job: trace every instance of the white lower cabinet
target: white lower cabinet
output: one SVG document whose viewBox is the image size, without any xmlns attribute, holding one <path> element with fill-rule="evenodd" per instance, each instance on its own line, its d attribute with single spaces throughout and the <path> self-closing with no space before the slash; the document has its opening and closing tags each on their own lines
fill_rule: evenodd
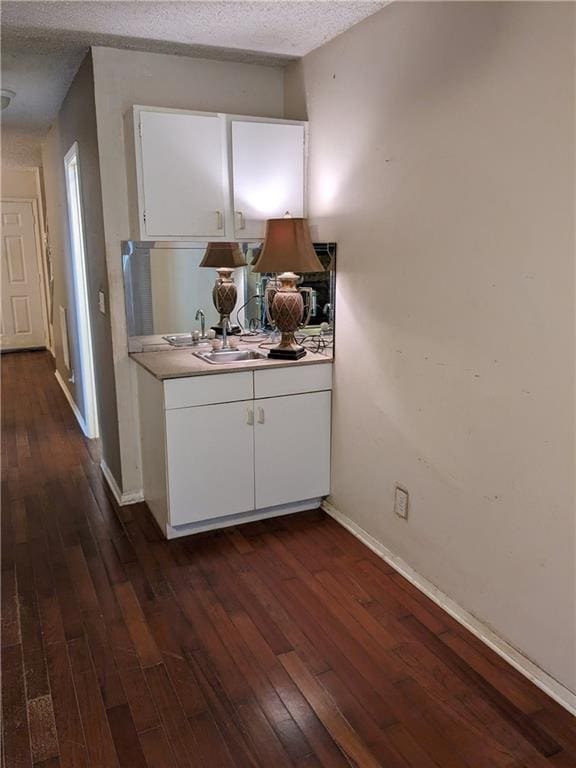
<svg viewBox="0 0 576 768">
<path fill-rule="evenodd" d="M 166 412 L 166 450 L 168 473 L 170 524 L 176 526 L 218 517 L 246 512 L 254 508 L 254 447 L 252 419 L 252 401 L 235 402 L 171 410 Z"/>
<path fill-rule="evenodd" d="M 311 393 L 255 400 L 255 508 L 263 508 L 327 495 L 330 487 L 330 439 L 331 391 Z"/>
<path fill-rule="evenodd" d="M 171 537 L 296 510 L 299 503 L 316 502 L 330 491 L 331 364 L 210 375 L 161 381 L 138 367 L 144 497 L 162 529 Z M 231 401 L 218 403 L 218 398 Z"/>
</svg>

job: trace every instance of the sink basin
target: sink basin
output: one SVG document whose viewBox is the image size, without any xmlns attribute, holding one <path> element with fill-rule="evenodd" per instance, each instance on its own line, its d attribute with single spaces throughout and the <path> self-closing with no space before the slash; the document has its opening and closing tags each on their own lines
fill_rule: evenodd
<svg viewBox="0 0 576 768">
<path fill-rule="evenodd" d="M 229 364 L 241 362 L 258 360 L 267 358 L 267 353 L 254 350 L 220 350 L 216 351 L 196 352 L 195 356 L 211 364 Z"/>
</svg>

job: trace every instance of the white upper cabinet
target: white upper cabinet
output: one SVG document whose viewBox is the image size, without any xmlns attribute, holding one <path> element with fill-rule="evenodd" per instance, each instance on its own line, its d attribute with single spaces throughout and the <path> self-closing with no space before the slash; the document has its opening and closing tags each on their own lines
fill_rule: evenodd
<svg viewBox="0 0 576 768">
<path fill-rule="evenodd" d="M 166 112 L 141 111 L 140 125 L 142 220 L 147 238 L 187 237 L 216 237 L 224 234 L 226 198 L 224 187 L 225 134 L 219 116 Z"/>
<path fill-rule="evenodd" d="M 302 217 L 304 213 L 304 149 L 305 133 L 303 124 L 231 120 L 234 229 L 235 238 L 263 238 L 265 219 L 280 218 L 288 211 L 294 217 Z"/>
<path fill-rule="evenodd" d="M 131 238 L 139 240 L 188 240 L 192 239 L 233 240 L 259 239 L 263 237 L 266 219 L 283 216 L 287 210 L 294 217 L 304 216 L 305 143 L 306 139 L 305 123 L 261 118 L 254 118 L 134 106 L 133 113 L 135 148 L 135 173 L 128 180 L 136 194 L 131 200 Z"/>
</svg>

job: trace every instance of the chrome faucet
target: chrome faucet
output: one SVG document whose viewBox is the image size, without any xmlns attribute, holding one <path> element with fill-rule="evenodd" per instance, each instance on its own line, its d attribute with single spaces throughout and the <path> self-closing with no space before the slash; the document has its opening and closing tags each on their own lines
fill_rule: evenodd
<svg viewBox="0 0 576 768">
<path fill-rule="evenodd" d="M 228 342 L 228 316 L 222 316 L 222 349 L 225 350 L 230 349 Z"/>
<path fill-rule="evenodd" d="M 198 321 L 199 318 L 201 322 L 201 333 L 200 340 L 206 340 L 205 325 L 205 314 L 202 309 L 198 309 L 195 316 L 195 320 Z"/>
</svg>

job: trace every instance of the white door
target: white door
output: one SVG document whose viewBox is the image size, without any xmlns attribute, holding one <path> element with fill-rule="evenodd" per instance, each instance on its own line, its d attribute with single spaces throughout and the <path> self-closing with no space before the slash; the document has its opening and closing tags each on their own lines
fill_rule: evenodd
<svg viewBox="0 0 576 768">
<path fill-rule="evenodd" d="M 328 495 L 330 488 L 330 449 L 331 391 L 311 393 L 255 400 L 255 480 L 257 509 Z"/>
<path fill-rule="evenodd" d="M 235 236 L 239 238 L 263 238 L 266 219 L 283 217 L 287 210 L 293 217 L 302 217 L 304 213 L 304 126 L 300 124 L 271 123 L 233 120 L 232 127 L 234 226 Z"/>
<path fill-rule="evenodd" d="M 253 400 L 230 403 L 166 410 L 166 430 L 170 525 L 177 526 L 254 510 L 254 449 Z"/>
<path fill-rule="evenodd" d="M 2 287 L 1 328 L 0 345 L 3 350 L 46 347 L 45 321 L 42 300 L 42 280 L 40 268 L 39 246 L 32 202 L 27 201 L 17 202 L 1 202 L 1 273 Z"/>
<path fill-rule="evenodd" d="M 224 235 L 225 228 L 224 157 L 224 120 L 218 116 L 142 111 L 139 114 L 141 142 L 141 158 L 144 230 L 148 237 L 216 237 Z"/>
</svg>

